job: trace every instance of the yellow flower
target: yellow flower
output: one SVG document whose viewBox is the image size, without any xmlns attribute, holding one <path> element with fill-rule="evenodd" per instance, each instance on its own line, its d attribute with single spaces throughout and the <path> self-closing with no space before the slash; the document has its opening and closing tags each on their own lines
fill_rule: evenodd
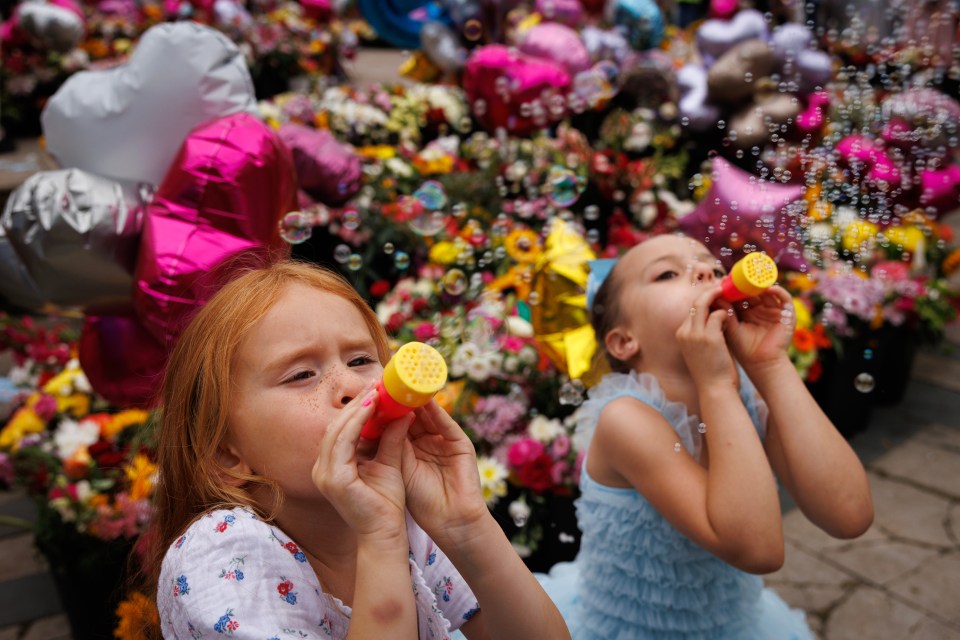
<svg viewBox="0 0 960 640">
<path fill-rule="evenodd" d="M 883 234 L 886 239 L 893 244 L 901 246 L 904 249 L 911 252 L 915 252 L 924 244 L 924 234 L 917 226 L 892 226 L 886 229 Z"/>
<path fill-rule="evenodd" d="M 843 232 L 842 245 L 845 250 L 853 252 L 858 251 L 864 243 L 870 243 L 875 239 L 878 232 L 878 226 L 867 221 L 856 221 L 848 225 Z"/>
<path fill-rule="evenodd" d="M 0 450 L 9 450 L 16 451 L 19 449 L 21 441 L 27 434 L 38 433 L 44 430 L 45 424 L 35 412 L 30 407 L 22 407 L 14 414 L 0 433 Z"/>
<path fill-rule="evenodd" d="M 804 274 L 797 273 L 788 276 L 788 288 L 794 291 L 805 292 L 809 291 L 815 288 L 817 283 L 816 279 L 809 274 L 803 273 Z"/>
<path fill-rule="evenodd" d="M 455 243 L 447 241 L 442 241 L 437 243 L 430 249 L 429 256 L 430 261 L 442 265 L 449 265 L 454 263 L 462 251 Z"/>
<path fill-rule="evenodd" d="M 810 329 L 813 323 L 811 314 L 805 303 L 798 298 L 794 298 L 793 301 L 794 308 L 797 321 L 796 327 L 799 329 Z"/>
<path fill-rule="evenodd" d="M 159 617 L 157 608 L 154 601 L 139 592 L 132 592 L 130 597 L 119 604 L 115 612 L 119 622 L 114 631 L 114 636 L 120 640 L 148 640 L 147 629 L 159 627 Z"/>
<path fill-rule="evenodd" d="M 426 175 L 448 174 L 453 170 L 454 164 L 454 159 L 450 156 L 443 156 L 436 158 L 426 158 L 421 155 L 417 155 L 412 162 L 414 166 L 421 174 Z"/>
<path fill-rule="evenodd" d="M 396 156 L 396 152 L 395 148 L 389 145 L 370 145 L 356 148 L 356 152 L 362 157 L 374 159 L 385 160 L 392 158 Z"/>
<path fill-rule="evenodd" d="M 540 253 L 541 248 L 540 239 L 537 233 L 528 229 L 517 229 L 510 232 L 505 239 L 505 247 L 507 254 L 515 260 L 522 263 L 532 263 L 536 261 Z"/>
<path fill-rule="evenodd" d="M 125 469 L 126 478 L 130 481 L 130 489 L 129 493 L 132 500 L 139 500 L 147 498 L 151 495 L 153 487 L 153 481 L 157 466 L 153 463 L 144 455 L 138 453 Z"/>
<path fill-rule="evenodd" d="M 131 426 L 144 424 L 149 420 L 150 412 L 138 409 L 128 409 L 120 412 L 112 416 L 110 421 L 103 424 L 101 431 L 104 438 L 113 439 L 120 433 Z"/>
</svg>

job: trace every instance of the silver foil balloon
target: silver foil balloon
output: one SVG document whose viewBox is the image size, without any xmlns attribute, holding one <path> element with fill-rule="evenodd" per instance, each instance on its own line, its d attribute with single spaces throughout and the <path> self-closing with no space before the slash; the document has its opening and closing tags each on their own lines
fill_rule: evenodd
<svg viewBox="0 0 960 640">
<path fill-rule="evenodd" d="M 36 173 L 12 193 L 0 218 L 0 294 L 19 307 L 34 308 L 47 304 L 63 307 L 79 307 L 87 310 L 107 307 L 129 301 L 141 225 L 141 207 L 151 196 L 153 188 L 119 183 L 75 169 Z"/>
<path fill-rule="evenodd" d="M 455 74 L 463 68 L 466 58 L 466 50 L 460 43 L 459 39 L 452 29 L 437 21 L 432 21 L 424 24 L 420 30 L 421 47 L 429 60 L 447 74 Z"/>
<path fill-rule="evenodd" d="M 84 22 L 80 15 L 66 8 L 43 2 L 28 2 L 21 3 L 17 9 L 18 22 L 21 28 L 36 40 L 53 51 L 64 53 L 70 50 L 80 42 L 84 33 Z"/>
</svg>

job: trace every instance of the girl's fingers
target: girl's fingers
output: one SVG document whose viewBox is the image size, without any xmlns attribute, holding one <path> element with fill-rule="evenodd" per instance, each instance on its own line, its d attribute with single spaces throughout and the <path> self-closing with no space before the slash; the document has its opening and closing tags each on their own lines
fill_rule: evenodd
<svg viewBox="0 0 960 640">
<path fill-rule="evenodd" d="M 390 467 L 400 468 L 403 450 L 409 428 L 415 417 L 412 412 L 395 420 L 387 425 L 379 441 L 379 445 L 374 460 Z"/>
<path fill-rule="evenodd" d="M 365 393 L 357 396 L 342 409 L 340 415 L 328 428 L 328 436 L 332 438 L 332 442 L 330 443 L 327 460 L 334 465 L 346 463 L 355 457 L 361 430 L 366 421 L 373 415 L 376 408 L 377 393 L 374 388 Z"/>
<path fill-rule="evenodd" d="M 458 439 L 466 436 L 462 428 L 454 419 L 433 400 L 421 408 L 421 415 L 428 417 L 431 427 L 431 431 L 441 435 L 448 439 Z"/>
</svg>

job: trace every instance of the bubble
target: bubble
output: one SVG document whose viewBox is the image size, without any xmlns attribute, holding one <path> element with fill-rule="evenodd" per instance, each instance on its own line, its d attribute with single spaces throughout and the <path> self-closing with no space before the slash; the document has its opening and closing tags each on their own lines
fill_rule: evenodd
<svg viewBox="0 0 960 640">
<path fill-rule="evenodd" d="M 550 201 L 554 204 L 561 207 L 567 207 L 573 204 L 578 199 L 584 188 L 584 181 L 575 173 L 571 170 L 559 165 L 555 165 L 549 170 L 546 180 L 545 190 Z"/>
<path fill-rule="evenodd" d="M 444 208 L 447 203 L 447 196 L 443 186 L 439 181 L 431 180 L 423 183 L 412 195 L 427 209 L 432 210 L 436 210 Z"/>
<path fill-rule="evenodd" d="M 466 274 L 460 269 L 455 268 L 447 271 L 441 278 L 441 284 L 445 292 L 454 296 L 460 296 L 467 290 L 468 280 Z"/>
<path fill-rule="evenodd" d="M 334 250 L 333 256 L 336 262 L 341 264 L 345 264 L 349 259 L 352 252 L 349 246 L 343 244 L 339 244 Z"/>
<path fill-rule="evenodd" d="M 674 447 L 673 446 L 674 452 L 678 453 L 682 451 L 682 446 L 680 442 L 675 442 Z"/>
<path fill-rule="evenodd" d="M 359 212 L 353 209 L 345 209 L 341 216 L 341 224 L 347 229 L 352 231 L 359 228 L 362 220 Z"/>
<path fill-rule="evenodd" d="M 394 256 L 394 263 L 397 269 L 404 270 L 410 267 L 410 255 L 403 251 L 397 251 Z"/>
<path fill-rule="evenodd" d="M 698 431 L 700 434 L 704 434 L 706 432 L 707 428 L 705 424 L 706 423 L 700 422 L 697 427 Z"/>
<path fill-rule="evenodd" d="M 478 19 L 470 19 L 463 25 L 463 34 L 466 39 L 472 41 L 477 41 L 483 36 L 483 25 Z"/>
<path fill-rule="evenodd" d="M 876 383 L 875 379 L 870 373 L 862 372 L 855 377 L 854 381 L 854 385 L 857 390 L 858 391 L 865 394 L 872 392 L 874 390 Z"/>
<path fill-rule="evenodd" d="M 352 253 L 348 258 L 347 263 L 347 267 L 352 271 L 358 271 L 362 268 L 363 264 L 363 260 L 361 256 L 356 253 Z"/>
<path fill-rule="evenodd" d="M 395 250 L 395 245 L 391 242 L 386 242 L 383 246 L 383 252 L 387 255 L 392 255 Z"/>
<path fill-rule="evenodd" d="M 462 202 L 452 205 L 451 212 L 455 219 L 461 219 L 467 215 L 468 209 L 466 204 Z"/>
<path fill-rule="evenodd" d="M 531 291 L 528 297 L 527 303 L 532 306 L 537 306 L 540 302 L 540 296 L 539 292 L 535 291 Z"/>
<path fill-rule="evenodd" d="M 873 352 L 872 349 L 868 348 L 864 350 L 863 356 L 864 360 L 868 360 L 866 361 L 872 360 L 873 356 Z"/>
<path fill-rule="evenodd" d="M 584 219 L 586 220 L 593 221 L 598 219 L 600 214 L 599 207 L 596 205 L 588 205 L 584 210 Z"/>
<path fill-rule="evenodd" d="M 285 214 L 280 223 L 280 236 L 287 242 L 291 244 L 299 244 L 309 239 L 312 235 L 312 227 L 310 217 L 300 211 L 296 211 Z"/>
<path fill-rule="evenodd" d="M 424 237 L 436 235 L 446 227 L 448 215 L 441 211 L 427 211 L 415 216 L 408 221 L 409 227 L 417 234 Z"/>
<path fill-rule="evenodd" d="M 582 381 L 577 379 L 564 382 L 561 386 L 559 392 L 559 404 L 566 406 L 580 406 L 584 400 L 585 387 Z"/>
</svg>

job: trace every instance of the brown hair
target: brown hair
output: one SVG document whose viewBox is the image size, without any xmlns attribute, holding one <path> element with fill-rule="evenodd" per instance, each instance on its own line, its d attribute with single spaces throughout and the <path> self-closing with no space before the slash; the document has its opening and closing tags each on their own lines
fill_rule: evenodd
<svg viewBox="0 0 960 640">
<path fill-rule="evenodd" d="M 621 320 L 620 298 L 624 279 L 619 275 L 618 268 L 622 262 L 618 261 L 610 271 L 599 287 L 594 297 L 590 312 L 590 319 L 595 335 L 597 345 L 592 364 L 592 369 L 598 376 L 607 369 L 621 373 L 627 373 L 630 369 L 629 364 L 612 356 L 606 349 L 605 340 L 607 334 L 619 324 Z"/>
<path fill-rule="evenodd" d="M 352 303 L 360 312 L 376 344 L 381 364 L 389 358 L 388 338 L 376 315 L 354 288 L 339 275 L 314 265 L 286 260 L 264 268 L 249 269 L 221 288 L 194 317 L 183 332 L 168 361 L 162 392 L 162 403 L 157 444 L 158 481 L 154 498 L 155 514 L 142 577 L 143 585 L 151 596 L 155 595 L 162 560 L 168 548 L 198 516 L 219 506 L 244 506 L 252 509 L 265 519 L 271 519 L 276 513 L 266 513 L 256 504 L 248 490 L 252 485 L 265 486 L 273 492 L 275 506 L 283 499 L 280 487 L 264 477 L 240 475 L 217 464 L 217 450 L 226 435 L 235 357 L 242 340 L 275 303 L 287 284 L 300 283 L 337 295 Z M 240 481 L 232 484 L 222 481 L 225 476 Z"/>
</svg>

